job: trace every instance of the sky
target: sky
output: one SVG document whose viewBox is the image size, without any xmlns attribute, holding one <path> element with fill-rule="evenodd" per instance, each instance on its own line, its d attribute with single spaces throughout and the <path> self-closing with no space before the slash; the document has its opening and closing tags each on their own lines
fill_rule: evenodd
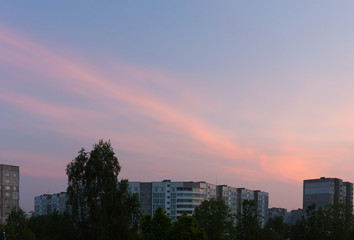
<svg viewBox="0 0 354 240">
<path fill-rule="evenodd" d="M 66 165 L 75 158 L 82 146 L 88 151 L 101 139 L 110 140 L 122 168 L 118 179 L 126 178 L 132 181 L 201 181 L 269 192 L 269 207 L 281 207 L 290 210 L 302 207 L 302 185 L 304 178 L 335 177 L 354 183 L 354 18 L 352 1 L 151 1 L 35 1 L 4 1 L 0 5 L 0 163 L 20 166 L 20 207 L 27 211 L 34 210 L 34 196 L 67 191 Z"/>
</svg>

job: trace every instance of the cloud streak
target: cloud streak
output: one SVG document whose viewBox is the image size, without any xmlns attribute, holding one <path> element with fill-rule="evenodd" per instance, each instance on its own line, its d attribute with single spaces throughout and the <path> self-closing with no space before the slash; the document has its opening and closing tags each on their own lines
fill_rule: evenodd
<svg viewBox="0 0 354 240">
<path fill-rule="evenodd" d="M 300 100 L 294 92 L 286 101 L 282 101 L 285 93 L 273 96 L 270 87 L 265 89 L 248 87 L 257 100 L 241 102 L 239 109 L 225 115 L 231 123 L 243 120 L 246 124 L 231 124 L 225 127 L 222 122 L 213 121 L 204 116 L 220 113 L 222 119 L 224 109 L 210 109 L 215 100 L 221 105 L 225 102 L 214 99 L 205 97 L 203 92 L 197 92 L 187 89 L 177 78 L 163 72 L 126 63 L 110 57 L 105 57 L 106 61 L 100 63 L 80 58 L 75 54 L 42 45 L 28 37 L 17 33 L 4 25 L 0 25 L 0 67 L 5 68 L 9 66 L 17 71 L 7 72 L 1 77 L 0 106 L 10 112 L 18 112 L 27 117 L 26 124 L 36 129 L 41 129 L 59 136 L 65 136 L 69 139 L 81 139 L 85 142 L 105 138 L 111 139 L 129 160 L 122 160 L 128 166 L 143 170 L 148 168 L 150 176 L 160 176 L 184 171 L 187 165 L 192 167 L 186 171 L 193 177 L 205 177 L 207 171 L 214 171 L 220 174 L 234 175 L 232 179 L 257 182 L 272 180 L 298 182 L 310 177 L 318 177 L 326 173 L 336 164 L 336 156 L 341 155 L 348 159 L 354 157 L 351 153 L 352 146 L 338 147 L 326 145 L 331 139 L 353 141 L 352 135 L 344 131 L 353 128 L 354 113 L 339 101 L 332 106 L 321 107 L 314 101 L 311 89 L 298 90 L 302 95 Z M 60 158 L 54 159 L 38 150 L 26 157 L 26 153 L 5 152 L 4 156 L 19 161 L 26 158 L 23 172 L 30 176 L 60 177 L 65 174 L 55 172 L 55 167 L 62 168 L 69 159 Z M 39 170 L 41 166 L 52 166 L 45 173 Z M 131 170 L 135 177 L 149 178 Z M 41 120 L 39 124 L 31 121 L 32 118 Z M 316 84 L 308 84 L 308 88 L 316 88 Z M 340 134 L 324 128 L 340 130 Z M 237 186 L 237 183 L 228 182 L 229 185 Z M 321 98 L 320 93 L 314 97 Z M 22 85 L 31 88 L 26 90 Z"/>
</svg>

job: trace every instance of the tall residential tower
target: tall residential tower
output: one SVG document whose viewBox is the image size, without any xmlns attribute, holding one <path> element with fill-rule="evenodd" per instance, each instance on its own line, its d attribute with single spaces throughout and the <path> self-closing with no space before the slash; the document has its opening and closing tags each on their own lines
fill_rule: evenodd
<svg viewBox="0 0 354 240">
<path fill-rule="evenodd" d="M 19 210 L 19 167 L 10 165 L 0 164 L 0 220 L 3 224 L 9 215 L 12 209 Z"/>
</svg>

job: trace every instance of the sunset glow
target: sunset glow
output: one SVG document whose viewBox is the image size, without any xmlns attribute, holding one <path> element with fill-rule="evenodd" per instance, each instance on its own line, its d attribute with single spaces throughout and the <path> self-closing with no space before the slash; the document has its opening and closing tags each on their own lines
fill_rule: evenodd
<svg viewBox="0 0 354 240">
<path fill-rule="evenodd" d="M 27 3 L 22 6 L 9 2 L 0 10 L 0 156 L 2 163 L 19 165 L 21 174 L 21 206 L 26 210 L 33 210 L 33 197 L 40 194 L 66 191 L 65 168 L 82 146 L 89 149 L 100 139 L 111 140 L 122 167 L 120 177 L 135 181 L 160 181 L 164 179 L 191 181 L 201 181 L 269 191 L 270 207 L 284 207 L 290 210 L 301 207 L 302 181 L 309 178 L 337 177 L 354 183 L 354 107 L 353 55 L 354 36 L 348 29 L 354 19 L 349 7 L 333 5 L 328 2 L 314 12 L 315 6 L 304 2 L 307 7 L 291 3 L 271 4 L 273 8 L 262 3 L 257 7 L 249 3 L 200 4 L 194 3 L 165 15 L 160 13 L 172 11 L 164 2 L 151 12 L 139 10 L 129 3 L 116 3 L 112 6 L 96 3 L 87 3 L 86 12 L 80 12 L 80 20 L 75 17 L 82 5 L 75 3 L 71 11 L 61 16 L 65 3 L 57 4 L 57 13 L 44 1 L 41 9 L 25 10 Z M 302 18 L 293 17 L 292 11 L 300 11 Z M 332 10 L 333 17 L 326 18 L 328 9 Z M 332 22 L 325 30 L 321 28 L 326 22 Z M 282 195 L 290 187 L 293 191 Z M 98 19 L 92 19 L 93 12 Z"/>
</svg>

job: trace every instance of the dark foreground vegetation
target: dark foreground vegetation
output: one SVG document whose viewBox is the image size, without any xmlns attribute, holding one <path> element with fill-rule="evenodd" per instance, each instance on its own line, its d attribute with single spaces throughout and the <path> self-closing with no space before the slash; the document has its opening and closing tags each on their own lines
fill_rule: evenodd
<svg viewBox="0 0 354 240">
<path fill-rule="evenodd" d="M 292 226 L 286 225 L 281 217 L 270 219 L 262 229 L 259 218 L 255 212 L 255 203 L 251 201 L 243 201 L 242 212 L 234 216 L 222 200 L 205 201 L 195 209 L 193 216 L 183 215 L 173 222 L 161 208 L 156 209 L 153 217 L 149 215 L 141 215 L 138 197 L 128 194 L 128 180 L 118 180 L 118 174 L 121 168 L 110 143 L 100 140 L 89 153 L 81 149 L 78 155 L 67 167 L 66 172 L 68 176 L 68 189 L 70 208 L 70 213 L 62 214 L 55 213 L 50 215 L 27 217 L 22 210 L 12 211 L 8 218 L 7 223 L 1 226 L 4 239 L 11 240 L 15 239 L 32 240 L 82 240 L 109 240 L 113 239 L 126 240 L 210 240 L 277 240 L 281 239 L 302 240 L 354 240 L 354 230 L 352 208 L 345 205 L 335 205 L 322 209 L 317 209 L 313 205 L 306 210 L 306 216 Z"/>
</svg>

